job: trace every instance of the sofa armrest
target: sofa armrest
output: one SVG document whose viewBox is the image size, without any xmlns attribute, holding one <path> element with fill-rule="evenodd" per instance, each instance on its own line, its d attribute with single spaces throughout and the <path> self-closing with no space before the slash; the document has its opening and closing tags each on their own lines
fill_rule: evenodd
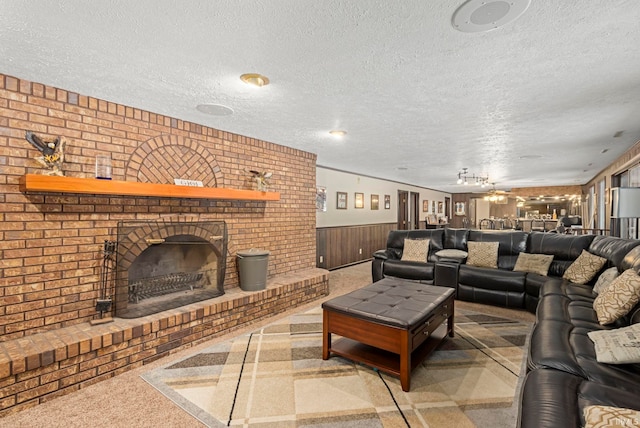
<svg viewBox="0 0 640 428">
<path fill-rule="evenodd" d="M 436 262 L 435 266 L 434 275 L 434 285 L 439 286 L 444 286 L 453 288 L 457 290 L 458 282 L 458 271 L 460 263 L 444 261 L 442 262 Z"/>
<path fill-rule="evenodd" d="M 580 410 L 578 401 L 580 385 L 585 380 L 580 377 L 552 369 L 538 369 L 528 373 L 522 386 L 517 427 L 521 428 L 536 427 L 555 427 L 578 428 L 582 425 Z"/>
<path fill-rule="evenodd" d="M 381 249 L 383 250 L 378 250 L 373 253 L 373 258 L 375 259 L 384 260 L 393 259 L 395 258 L 391 252 L 390 252 L 386 249 Z"/>
</svg>

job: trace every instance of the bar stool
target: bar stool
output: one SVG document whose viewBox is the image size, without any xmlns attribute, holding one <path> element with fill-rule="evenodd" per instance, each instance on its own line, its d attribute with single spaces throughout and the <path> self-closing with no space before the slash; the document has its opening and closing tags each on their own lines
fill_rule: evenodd
<svg viewBox="0 0 640 428">
<path fill-rule="evenodd" d="M 482 219 L 480 222 L 480 229 L 493 229 L 493 222 L 489 219 Z"/>
<path fill-rule="evenodd" d="M 532 219 L 531 231 L 534 231 L 545 232 L 545 221 L 541 219 L 534 219 L 533 221 Z"/>
</svg>

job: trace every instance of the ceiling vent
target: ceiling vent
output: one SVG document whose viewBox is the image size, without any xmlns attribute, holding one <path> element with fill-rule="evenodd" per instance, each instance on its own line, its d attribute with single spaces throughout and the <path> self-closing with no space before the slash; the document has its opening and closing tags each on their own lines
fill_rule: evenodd
<svg viewBox="0 0 640 428">
<path fill-rule="evenodd" d="M 515 20 L 526 11 L 530 4 L 530 0 L 493 1 L 481 0 L 469 0 L 458 8 L 453 15 L 452 22 L 453 27 L 462 32 L 483 32 L 493 30 L 510 22 Z"/>
</svg>

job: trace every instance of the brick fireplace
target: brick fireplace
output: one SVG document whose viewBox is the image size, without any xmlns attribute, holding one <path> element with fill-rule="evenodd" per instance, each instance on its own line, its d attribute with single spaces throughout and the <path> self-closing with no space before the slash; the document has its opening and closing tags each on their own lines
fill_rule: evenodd
<svg viewBox="0 0 640 428">
<path fill-rule="evenodd" d="M 328 292 L 328 272 L 315 268 L 315 155 L 309 153 L 48 86 L 0 74 L 0 277 L 0 415 L 19 410 L 107 378 L 209 338 L 215 334 L 320 297 Z M 24 139 L 27 130 L 45 139 L 62 138 L 66 141 L 64 172 L 66 176 L 93 180 L 96 155 L 111 156 L 113 181 L 172 185 L 174 178 L 202 181 L 204 188 L 255 190 L 249 170 L 272 171 L 271 190 L 280 194 L 278 201 L 169 196 L 59 192 L 20 191 L 20 180 L 27 174 L 41 173 L 41 167 L 33 158 L 40 154 Z M 118 272 L 114 286 L 127 294 L 113 293 L 112 323 L 92 325 L 88 322 L 101 318 L 95 303 L 101 296 L 103 242 L 120 240 L 118 225 L 145 224 L 160 225 L 158 234 L 140 234 L 143 242 L 119 256 L 135 267 L 138 255 L 155 276 L 173 281 L 174 292 L 199 291 L 203 288 L 202 277 L 215 278 L 215 292 L 221 292 L 218 297 L 187 301 L 175 308 L 161 307 L 161 311 L 127 319 L 120 317 L 119 309 L 131 311 L 130 302 L 159 299 L 149 287 L 131 286 L 130 282 L 150 277 Z M 239 290 L 235 252 L 252 247 L 270 250 L 267 289 L 251 293 Z M 152 264 L 160 258 L 154 248 L 182 247 L 177 253 L 195 251 L 194 246 L 204 247 L 194 257 L 204 265 L 196 268 L 186 260 L 178 261 L 172 272 L 160 272 Z M 194 231 L 188 228 L 206 222 L 213 224 L 225 223 L 226 241 L 221 230 Z M 172 234 L 165 224 L 192 223 Z M 174 282 L 191 282 L 185 289 Z"/>
<path fill-rule="evenodd" d="M 117 258 L 113 299 L 115 316 L 126 318 L 136 318 L 223 295 L 226 266 L 227 244 L 227 234 L 226 223 L 222 221 L 189 221 L 185 219 L 162 219 L 143 221 L 122 221 L 118 223 Z"/>
</svg>

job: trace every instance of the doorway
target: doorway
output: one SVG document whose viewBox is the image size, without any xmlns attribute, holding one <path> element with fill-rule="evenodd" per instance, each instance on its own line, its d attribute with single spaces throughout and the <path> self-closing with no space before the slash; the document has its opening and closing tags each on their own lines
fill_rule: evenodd
<svg viewBox="0 0 640 428">
<path fill-rule="evenodd" d="M 419 223 L 420 218 L 419 204 L 420 198 L 420 194 L 415 192 L 410 192 L 410 205 L 411 215 L 410 222 L 412 231 L 420 228 Z"/>
<path fill-rule="evenodd" d="M 447 220 L 446 223 L 451 223 L 452 218 L 451 207 L 451 198 L 449 197 L 445 197 L 445 215 L 447 216 Z"/>
<path fill-rule="evenodd" d="M 398 190 L 398 219 L 397 230 L 407 230 L 409 227 L 409 192 L 407 191 Z"/>
</svg>

